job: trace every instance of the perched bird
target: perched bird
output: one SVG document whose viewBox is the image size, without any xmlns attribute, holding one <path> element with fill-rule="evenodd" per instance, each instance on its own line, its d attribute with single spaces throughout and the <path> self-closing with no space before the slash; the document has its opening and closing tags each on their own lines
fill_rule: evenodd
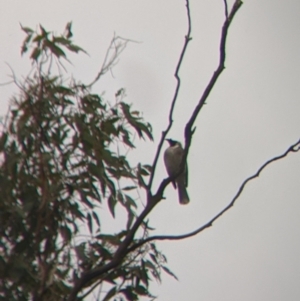
<svg viewBox="0 0 300 301">
<path fill-rule="evenodd" d="M 172 176 L 179 172 L 180 164 L 182 159 L 183 153 L 183 149 L 180 142 L 170 139 L 166 139 L 169 143 L 170 146 L 165 150 L 164 156 L 164 160 L 167 171 L 169 176 Z M 178 190 L 179 200 L 180 204 L 188 204 L 190 200 L 186 188 L 188 183 L 187 182 L 187 176 L 188 178 L 187 169 L 187 165 L 185 165 L 183 172 L 177 176 L 177 178 L 172 182 L 175 189 L 178 188 Z"/>
</svg>

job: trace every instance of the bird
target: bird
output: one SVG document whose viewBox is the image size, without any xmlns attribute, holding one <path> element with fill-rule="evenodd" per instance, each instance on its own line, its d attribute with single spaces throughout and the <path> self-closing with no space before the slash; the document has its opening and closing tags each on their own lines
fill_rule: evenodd
<svg viewBox="0 0 300 301">
<path fill-rule="evenodd" d="M 180 142 L 172 139 L 165 139 L 169 142 L 169 147 L 165 150 L 164 155 L 164 161 L 166 168 L 169 177 L 173 176 L 179 172 L 181 162 L 184 151 Z M 190 200 L 186 188 L 188 183 L 188 179 L 187 164 L 185 164 L 183 172 L 178 175 L 172 182 L 175 189 L 178 188 L 179 204 L 188 204 Z"/>
</svg>

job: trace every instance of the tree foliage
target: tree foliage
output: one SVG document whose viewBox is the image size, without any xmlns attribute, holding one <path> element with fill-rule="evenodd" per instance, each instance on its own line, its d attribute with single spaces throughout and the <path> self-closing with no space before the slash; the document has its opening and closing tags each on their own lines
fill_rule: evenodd
<svg viewBox="0 0 300 301">
<path fill-rule="evenodd" d="M 123 88 L 116 92 L 114 104 L 111 104 L 98 94 L 93 92 L 93 86 L 87 86 L 74 79 L 68 79 L 61 61 L 67 61 L 67 51 L 76 52 L 86 52 L 72 41 L 71 23 L 67 23 L 64 34 L 58 36 L 42 27 L 35 31 L 27 27 L 21 27 L 26 34 L 21 50 L 22 54 L 29 53 L 33 68 L 29 76 L 21 82 L 14 78 L 20 93 L 13 98 L 9 112 L 3 125 L 0 142 L 1 163 L 0 172 L 0 233 L 1 237 L 0 252 L 0 296 L 6 300 L 62 300 L 67 298 L 73 285 L 86 271 L 106 265 L 112 258 L 137 216 L 138 203 L 134 198 L 134 191 L 144 184 L 144 179 L 151 171 L 151 167 L 147 165 L 132 166 L 125 155 L 128 149 L 134 148 L 135 133 L 139 138 L 152 140 L 151 126 L 141 118 L 141 114 L 125 101 L 125 94 Z M 121 266 L 89 282 L 86 288 L 102 283 L 107 283 L 106 289 L 110 289 L 105 296 L 101 295 L 101 299 L 106 300 L 116 296 L 126 300 L 138 300 L 138 296 L 151 296 L 148 290 L 149 282 L 152 277 L 159 279 L 162 268 L 168 272 L 165 266 L 166 259 L 156 248 L 155 243 L 150 243 L 123 257 Z M 107 201 L 110 212 L 114 217 L 116 206 L 122 206 L 128 214 L 127 228 L 114 235 L 102 233 L 99 209 Z M 85 224 L 90 234 L 86 239 L 78 239 L 81 229 Z M 148 229 L 147 222 L 142 222 L 143 237 L 147 236 Z M 83 295 L 88 295 L 90 290 L 86 289 Z"/>
</svg>

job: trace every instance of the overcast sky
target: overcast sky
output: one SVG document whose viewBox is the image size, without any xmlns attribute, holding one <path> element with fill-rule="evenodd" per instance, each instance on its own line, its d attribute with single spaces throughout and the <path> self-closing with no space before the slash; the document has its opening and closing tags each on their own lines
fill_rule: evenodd
<svg viewBox="0 0 300 301">
<path fill-rule="evenodd" d="M 209 98 L 196 123 L 197 128 L 189 155 L 189 191 L 191 202 L 188 206 L 179 206 L 177 195 L 171 186 L 167 187 L 166 198 L 152 213 L 151 224 L 156 228 L 155 234 L 182 234 L 193 230 L 205 223 L 228 204 L 245 178 L 253 174 L 268 159 L 282 153 L 299 138 L 300 52 L 300 0 L 250 0 L 244 2 L 230 29 L 227 51 L 226 68 Z M 127 101 L 143 112 L 144 117 L 154 126 L 155 143 L 142 143 L 132 157 L 146 163 L 151 163 L 161 132 L 167 124 L 167 116 L 176 83 L 173 75 L 184 40 L 187 28 L 185 0 L 106 0 L 81 1 L 61 0 L 41 1 L 37 0 L 17 1 L 2 1 L 0 16 L 0 83 L 8 82 L 10 71 L 6 63 L 10 64 L 18 76 L 26 75 L 30 67 L 28 60 L 20 57 L 20 46 L 25 36 L 18 24 L 35 28 L 39 24 L 58 33 L 62 32 L 67 22 L 73 21 L 74 42 L 88 51 L 89 55 L 72 56 L 74 66 L 68 66 L 73 75 L 89 83 L 98 72 L 113 34 L 140 42 L 129 44 L 114 71 L 96 85 L 95 92 L 104 93 L 107 100 L 113 100 L 114 94 L 121 87 L 126 88 Z M 168 258 L 169 266 L 179 278 L 179 282 L 165 275 L 161 285 L 153 285 L 153 291 L 160 301 L 200 300 L 207 301 L 265 301 L 300 300 L 300 283 L 299 203 L 300 183 L 299 178 L 300 154 L 294 154 L 268 167 L 259 178 L 248 185 L 234 207 L 217 221 L 212 227 L 195 237 L 178 242 L 159 242 L 158 246 Z M 169 136 L 182 141 L 184 126 L 207 83 L 218 63 L 218 49 L 221 27 L 224 20 L 224 0 L 191 0 L 192 26 L 192 38 L 181 72 L 182 86 L 174 117 L 175 124 Z M 13 85 L 1 86 L 1 115 L 5 112 L 8 99 L 17 90 Z M 155 185 L 159 184 L 166 175 L 162 160 L 160 160 Z"/>
</svg>

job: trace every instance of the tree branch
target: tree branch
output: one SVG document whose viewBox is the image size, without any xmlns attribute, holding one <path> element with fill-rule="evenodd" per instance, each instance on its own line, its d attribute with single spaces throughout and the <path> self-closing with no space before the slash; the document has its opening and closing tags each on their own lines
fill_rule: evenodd
<svg viewBox="0 0 300 301">
<path fill-rule="evenodd" d="M 191 117 L 185 128 L 185 139 L 186 144 L 185 149 L 188 149 L 190 145 L 192 132 L 193 132 L 192 128 L 197 117 L 205 102 L 216 83 L 223 70 L 225 69 L 226 51 L 226 45 L 228 30 L 234 17 L 239 9 L 243 3 L 241 0 L 236 0 L 234 4 L 228 17 L 225 21 L 222 28 L 221 38 L 220 43 L 220 47 L 219 64 L 216 70 L 213 74 L 196 107 L 195 108 Z"/>
<path fill-rule="evenodd" d="M 127 249 L 130 244 L 132 243 L 134 236 L 144 219 L 160 200 L 160 199 L 152 197 L 150 203 L 148 200 L 146 207 L 138 217 L 132 227 L 128 232 L 124 240 L 120 245 L 113 258 L 110 262 L 105 265 L 98 268 L 95 268 L 83 274 L 81 278 L 77 282 L 72 290 L 70 295 L 67 301 L 75 301 L 77 295 L 82 288 L 84 288 L 87 283 L 96 278 L 99 277 L 105 273 L 116 267 L 121 263 L 125 256 L 129 253 Z"/>
<path fill-rule="evenodd" d="M 225 16 L 227 20 L 228 18 L 228 7 L 227 0 L 224 0 L 225 12 Z"/>
<path fill-rule="evenodd" d="M 173 113 L 180 89 L 181 81 L 179 74 L 180 68 L 182 64 L 184 56 L 187 50 L 188 43 L 192 40 L 191 35 L 192 26 L 191 23 L 191 17 L 190 13 L 189 0 L 186 0 L 186 6 L 187 14 L 188 26 L 187 33 L 185 37 L 185 41 L 180 55 L 178 63 L 176 67 L 174 76 L 175 76 L 177 83 L 174 94 L 170 109 L 169 116 L 169 123 L 165 131 L 162 132 L 161 140 L 160 141 L 158 145 L 155 157 L 152 166 L 152 170 L 149 181 L 148 188 L 149 192 L 151 192 L 151 189 L 155 173 L 155 171 L 159 156 L 165 139 L 172 126 L 173 122 Z M 168 183 L 172 181 L 170 180 Z"/>
<path fill-rule="evenodd" d="M 98 81 L 99 81 L 101 77 L 109 71 L 111 71 L 114 66 L 118 63 L 118 59 L 120 55 L 125 49 L 129 41 L 130 42 L 137 42 L 135 41 L 117 36 L 114 35 L 109 46 L 105 55 L 105 57 L 101 67 L 100 70 L 95 78 L 91 83 L 86 85 L 86 87 L 91 87 Z"/>
<path fill-rule="evenodd" d="M 245 187 L 250 181 L 258 177 L 265 168 L 269 165 L 274 162 L 282 159 L 290 153 L 294 152 L 298 152 L 300 149 L 300 138 L 296 143 L 292 144 L 284 153 L 271 159 L 267 161 L 259 168 L 255 174 L 245 179 L 239 188 L 236 194 L 228 205 L 221 211 L 215 216 L 202 226 L 191 232 L 185 234 L 179 235 L 161 235 L 149 237 L 148 238 L 137 243 L 128 249 L 128 253 L 133 251 L 148 242 L 156 240 L 179 240 L 187 238 L 194 236 L 198 234 L 207 228 L 212 226 L 213 223 L 218 219 L 235 204 L 236 200 L 239 198 Z"/>
</svg>

